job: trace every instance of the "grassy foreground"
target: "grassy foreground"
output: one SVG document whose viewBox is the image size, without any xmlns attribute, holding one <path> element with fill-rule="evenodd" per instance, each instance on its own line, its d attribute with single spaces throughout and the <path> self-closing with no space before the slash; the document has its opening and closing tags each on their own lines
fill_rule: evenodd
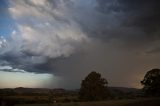
<svg viewBox="0 0 160 106">
<path fill-rule="evenodd" d="M 108 101 L 94 102 L 79 102 L 63 103 L 57 103 L 50 105 L 52 104 L 33 104 L 35 105 L 31 104 L 21 105 L 15 105 L 18 106 L 160 106 L 160 98 L 150 98 L 148 99 L 143 99 L 127 100 L 112 100 Z"/>
</svg>

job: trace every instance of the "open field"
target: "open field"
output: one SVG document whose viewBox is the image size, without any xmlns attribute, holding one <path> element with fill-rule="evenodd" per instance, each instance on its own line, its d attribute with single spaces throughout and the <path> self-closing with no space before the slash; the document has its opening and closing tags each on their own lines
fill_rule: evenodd
<svg viewBox="0 0 160 106">
<path fill-rule="evenodd" d="M 18 106 L 160 106 L 160 98 L 151 98 L 149 99 L 143 99 L 127 100 L 128 99 L 124 100 L 112 100 L 108 101 L 96 102 L 80 102 L 64 103 L 56 103 L 52 105 L 50 104 L 41 104 L 33 105 L 29 104 L 25 105 L 15 105 Z"/>
</svg>

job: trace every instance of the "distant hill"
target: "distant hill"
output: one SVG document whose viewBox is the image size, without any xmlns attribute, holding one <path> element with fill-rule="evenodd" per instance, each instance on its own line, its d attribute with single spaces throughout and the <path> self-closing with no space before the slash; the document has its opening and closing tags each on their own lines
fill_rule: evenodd
<svg viewBox="0 0 160 106">
<path fill-rule="evenodd" d="M 48 94 L 52 92 L 52 93 L 56 94 L 60 95 L 58 94 L 67 95 L 77 95 L 79 91 L 80 90 L 67 90 L 60 88 L 53 89 L 43 88 L 27 88 L 20 87 L 16 88 L 12 89 L 13 88 L 0 89 L 0 95 L 5 94 L 12 94 L 10 95 L 17 94 Z M 108 87 L 108 88 L 111 93 L 112 94 L 116 96 L 122 95 L 137 94 L 140 92 L 140 89 L 131 88 L 121 87 Z"/>
<path fill-rule="evenodd" d="M 42 88 L 27 88 L 19 87 L 14 89 L 13 88 L 14 92 L 19 93 L 47 93 L 52 89 Z"/>
<path fill-rule="evenodd" d="M 122 87 L 108 87 L 109 90 L 112 96 L 120 98 L 131 98 L 139 96 L 142 96 L 141 89 L 132 88 Z"/>
<path fill-rule="evenodd" d="M 29 88 L 20 87 L 11 89 L 13 88 L 0 89 L 0 100 L 11 100 L 18 104 L 24 103 L 22 104 L 30 103 L 28 104 L 37 103 L 50 103 L 53 98 L 58 102 L 64 102 L 75 101 L 79 101 L 78 97 L 79 89 L 73 90 L 67 90 L 60 88 L 53 89 L 43 88 Z M 111 95 L 110 96 L 108 99 L 113 99 L 117 100 L 122 99 L 133 99 L 138 97 L 142 97 L 141 92 L 141 90 L 133 88 L 117 87 L 108 87 L 109 90 Z"/>
<path fill-rule="evenodd" d="M 9 95 L 13 95 L 11 96 L 16 95 L 48 95 L 52 93 L 54 93 L 54 95 L 77 95 L 78 93 L 78 91 L 74 90 L 67 90 L 60 88 L 53 89 L 43 88 L 29 88 L 19 87 L 17 88 L 8 88 L 0 89 L 0 96 L 7 95 L 5 96 Z"/>
<path fill-rule="evenodd" d="M 135 93 L 140 91 L 140 89 L 133 88 L 121 87 L 109 87 L 108 86 L 109 90 L 113 91 L 114 90 L 118 90 L 125 93 L 132 93 L 130 92 Z"/>
</svg>

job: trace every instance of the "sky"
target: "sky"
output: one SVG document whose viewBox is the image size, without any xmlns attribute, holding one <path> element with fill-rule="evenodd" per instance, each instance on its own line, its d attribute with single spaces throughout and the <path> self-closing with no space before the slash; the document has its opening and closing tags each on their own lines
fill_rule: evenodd
<svg viewBox="0 0 160 106">
<path fill-rule="evenodd" d="M 57 88 L 76 89 L 80 87 L 81 82 L 91 71 L 95 71 L 101 73 L 102 77 L 106 78 L 111 86 L 127 87 L 142 88 L 140 82 L 143 78 L 146 72 L 154 68 L 160 68 L 160 6 L 160 0 L 0 0 L 0 76 L 0 88 L 30 87 L 53 88 Z"/>
</svg>

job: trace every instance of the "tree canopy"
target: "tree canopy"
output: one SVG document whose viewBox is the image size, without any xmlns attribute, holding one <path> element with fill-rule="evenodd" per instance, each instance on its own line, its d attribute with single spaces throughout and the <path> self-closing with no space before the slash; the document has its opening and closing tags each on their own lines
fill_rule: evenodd
<svg viewBox="0 0 160 106">
<path fill-rule="evenodd" d="M 160 96 L 160 69 L 153 69 L 149 71 L 148 71 L 144 77 L 144 78 L 141 82 L 142 85 L 144 85 L 144 88 L 143 89 L 146 95 L 153 96 Z"/>
<path fill-rule="evenodd" d="M 107 88 L 107 84 L 108 84 L 107 80 L 103 78 L 101 78 L 101 74 L 93 71 L 94 72 L 92 72 L 83 80 L 82 81 L 80 90 L 79 95 L 80 93 L 80 99 L 87 101 L 101 100 L 105 99 L 109 96 L 109 92 Z"/>
</svg>

